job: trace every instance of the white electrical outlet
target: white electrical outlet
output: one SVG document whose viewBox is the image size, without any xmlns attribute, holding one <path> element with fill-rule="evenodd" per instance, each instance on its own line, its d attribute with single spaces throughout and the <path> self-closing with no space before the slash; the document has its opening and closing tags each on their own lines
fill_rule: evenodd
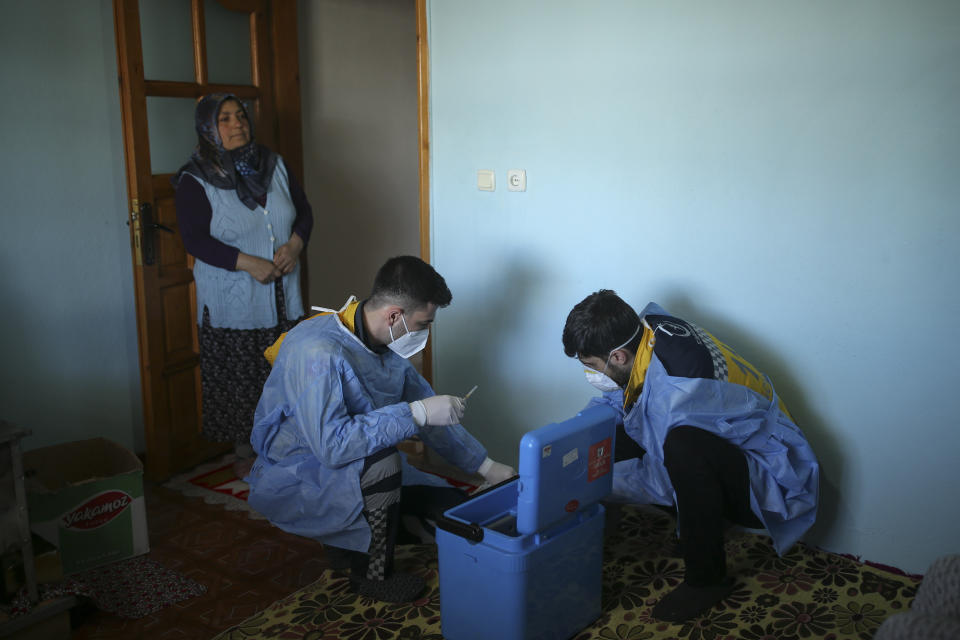
<svg viewBox="0 0 960 640">
<path fill-rule="evenodd" d="M 526 172 L 522 169 L 510 169 L 507 173 L 507 187 L 509 191 L 526 191 Z"/>
</svg>

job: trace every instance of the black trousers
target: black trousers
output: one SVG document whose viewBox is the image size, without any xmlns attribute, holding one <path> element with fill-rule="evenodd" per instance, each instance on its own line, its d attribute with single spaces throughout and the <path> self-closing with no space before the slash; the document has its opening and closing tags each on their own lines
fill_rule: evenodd
<svg viewBox="0 0 960 640">
<path fill-rule="evenodd" d="M 740 448 L 716 435 L 695 427 L 679 426 L 670 430 L 664 444 L 664 463 L 677 496 L 677 522 L 685 568 L 685 581 L 692 586 L 709 586 L 720 582 L 726 577 L 726 558 L 724 546 L 724 529 L 726 521 L 753 528 L 764 526 L 751 510 L 749 472 L 745 456 Z M 627 435 L 621 425 L 618 429 L 615 460 L 644 456 L 646 452 Z"/>
<path fill-rule="evenodd" d="M 400 474 L 398 473 L 363 489 L 365 498 L 378 492 L 391 491 L 396 489 L 400 491 L 399 501 L 393 502 L 385 507 L 386 528 L 381 531 L 382 540 L 372 528 L 371 551 L 377 549 L 383 552 L 384 575 L 389 576 L 393 571 L 393 559 L 399 533 L 401 516 L 411 515 L 436 521 L 445 511 L 466 501 L 469 496 L 464 492 L 453 487 L 413 486 L 401 486 Z M 352 557 L 351 566 L 352 573 L 357 576 L 366 575 L 371 559 L 371 554 L 355 552 Z M 366 458 L 362 475 L 365 474 L 371 467 L 396 451 L 391 448 Z M 369 520 L 369 514 L 365 513 Z"/>
</svg>

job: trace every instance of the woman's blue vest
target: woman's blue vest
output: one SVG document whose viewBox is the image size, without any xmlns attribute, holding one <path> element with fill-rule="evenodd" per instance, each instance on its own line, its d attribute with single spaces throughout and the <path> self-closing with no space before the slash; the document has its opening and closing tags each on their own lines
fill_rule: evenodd
<svg viewBox="0 0 960 640">
<path fill-rule="evenodd" d="M 266 206 L 250 210 L 240 201 L 235 190 L 217 188 L 195 176 L 203 187 L 212 209 L 210 235 L 223 243 L 237 248 L 244 253 L 272 261 L 275 251 L 289 240 L 296 211 L 291 198 L 286 167 L 279 158 L 267 194 Z M 275 327 L 278 322 L 273 283 L 265 285 L 258 282 L 247 272 L 239 270 L 233 271 L 216 267 L 196 258 L 193 269 L 197 301 L 197 323 L 201 324 L 204 307 L 209 310 L 211 326 L 219 328 L 248 329 Z M 282 278 L 287 320 L 298 319 L 303 313 L 299 277 L 300 267 L 298 263 L 294 270 Z"/>
</svg>

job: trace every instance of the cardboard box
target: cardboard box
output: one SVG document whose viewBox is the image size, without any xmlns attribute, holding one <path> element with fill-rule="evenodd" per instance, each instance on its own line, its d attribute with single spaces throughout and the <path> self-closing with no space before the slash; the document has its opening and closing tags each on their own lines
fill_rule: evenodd
<svg viewBox="0 0 960 640">
<path fill-rule="evenodd" d="M 149 549 L 143 492 L 143 465 L 133 453 L 115 442 L 101 437 L 31 450 L 23 454 L 30 525 L 33 532 L 59 548 L 64 574 L 68 575 L 99 566 L 146 553 Z"/>
</svg>

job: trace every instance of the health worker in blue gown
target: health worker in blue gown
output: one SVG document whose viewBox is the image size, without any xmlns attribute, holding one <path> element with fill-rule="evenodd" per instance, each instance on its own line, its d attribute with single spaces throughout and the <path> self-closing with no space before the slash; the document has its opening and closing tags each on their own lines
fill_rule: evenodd
<svg viewBox="0 0 960 640">
<path fill-rule="evenodd" d="M 436 394 L 407 359 L 423 349 L 438 309 L 448 305 L 453 297 L 441 275 L 417 257 L 401 256 L 388 260 L 378 271 L 370 296 L 362 301 L 349 301 L 341 310 L 306 319 L 282 337 L 279 348 L 267 350 L 268 359 L 275 358 L 256 411 L 251 443 L 258 457 L 247 479 L 250 485 L 249 503 L 278 527 L 292 533 L 316 539 L 346 555 L 351 571 L 350 585 L 358 593 L 384 602 L 413 601 L 425 587 L 421 577 L 393 571 L 393 556 L 401 512 L 433 517 L 467 497 L 454 488 L 411 487 L 407 476 L 416 472 L 402 458 L 395 445 L 416 435 L 447 461 L 467 473 L 479 473 L 491 485 L 516 475 L 513 469 L 490 459 L 485 448 L 459 424 L 467 403 L 462 397 Z"/>
<path fill-rule="evenodd" d="M 653 302 L 639 314 L 611 290 L 599 290 L 578 303 L 568 315 L 562 337 L 565 353 L 583 363 L 587 380 L 604 393 L 590 402 L 612 405 L 622 415 L 615 448 L 614 501 L 661 505 L 676 508 L 679 543 L 685 566 L 684 581 L 657 603 L 652 612 L 654 618 L 676 623 L 698 616 L 731 593 L 735 582 L 727 575 L 724 545 L 724 521 L 768 530 L 777 553 L 784 554 L 814 522 L 817 512 L 819 465 L 810 445 L 777 396 L 769 379 L 725 344 L 700 327 L 672 315 Z"/>
</svg>

